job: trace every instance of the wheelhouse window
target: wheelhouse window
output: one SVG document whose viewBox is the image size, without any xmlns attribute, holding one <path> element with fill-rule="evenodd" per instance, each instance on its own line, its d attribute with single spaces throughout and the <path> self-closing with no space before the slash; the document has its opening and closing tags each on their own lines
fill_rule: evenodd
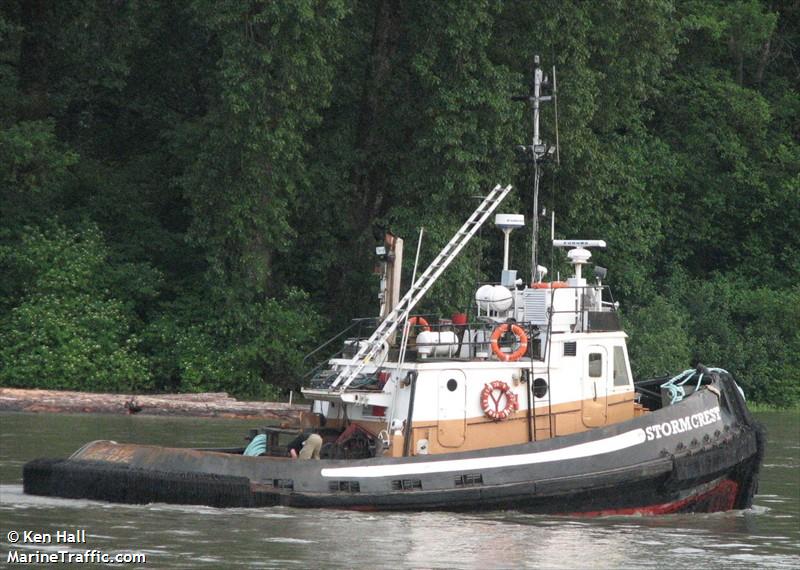
<svg viewBox="0 0 800 570">
<path fill-rule="evenodd" d="M 590 353 L 588 357 L 588 366 L 589 376 L 593 378 L 597 378 L 602 377 L 603 363 L 603 358 L 601 353 Z"/>
<path fill-rule="evenodd" d="M 630 381 L 627 368 L 624 350 L 622 346 L 614 346 L 614 361 L 613 374 L 614 386 L 626 386 L 630 384 Z"/>
</svg>

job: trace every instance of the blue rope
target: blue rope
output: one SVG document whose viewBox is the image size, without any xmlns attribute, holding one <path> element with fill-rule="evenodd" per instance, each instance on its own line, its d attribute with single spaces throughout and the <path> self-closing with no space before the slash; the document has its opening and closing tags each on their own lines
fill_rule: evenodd
<svg viewBox="0 0 800 570">
<path fill-rule="evenodd" d="M 694 369 L 689 369 L 680 373 L 661 385 L 660 388 L 666 389 L 671 400 L 670 405 L 679 402 L 686 396 L 684 386 L 694 375 L 697 371 Z M 700 373 L 695 387 L 695 391 L 699 390 L 701 385 L 704 374 Z M 708 368 L 710 372 L 729 374 L 727 371 L 721 368 Z M 744 399 L 744 392 L 736 383 L 736 386 Z"/>
<path fill-rule="evenodd" d="M 699 374 L 698 381 L 695 387 L 695 391 L 699 390 L 702 380 L 704 374 L 702 372 Z"/>
<path fill-rule="evenodd" d="M 670 405 L 680 402 L 685 396 L 684 384 L 697 372 L 693 369 L 688 369 L 675 376 L 660 386 L 662 388 L 667 390 L 671 400 Z M 702 380 L 702 373 L 700 376 L 700 380 Z M 699 380 L 697 386 L 699 389 Z"/>
<path fill-rule="evenodd" d="M 666 386 L 666 388 L 670 397 L 671 401 L 670 403 L 673 404 L 682 400 L 685 395 L 685 391 L 682 386 L 671 384 L 673 385 Z"/>
<path fill-rule="evenodd" d="M 267 438 L 265 434 L 259 434 L 254 437 L 250 443 L 246 448 L 244 452 L 244 456 L 258 456 L 266 453 L 267 449 Z"/>
</svg>

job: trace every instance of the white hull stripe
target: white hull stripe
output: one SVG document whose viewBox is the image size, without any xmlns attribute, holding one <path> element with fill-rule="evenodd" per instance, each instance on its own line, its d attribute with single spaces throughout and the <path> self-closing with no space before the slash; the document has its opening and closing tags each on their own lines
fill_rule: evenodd
<svg viewBox="0 0 800 570">
<path fill-rule="evenodd" d="M 362 478 L 418 475 L 456 471 L 466 472 L 478 470 L 519 466 L 574 459 L 615 452 L 644 443 L 647 439 L 644 429 L 636 429 L 616 436 L 554 450 L 516 455 L 510 455 L 414 463 L 336 468 L 323 468 L 320 473 L 324 477 L 347 478 L 355 477 Z"/>
</svg>

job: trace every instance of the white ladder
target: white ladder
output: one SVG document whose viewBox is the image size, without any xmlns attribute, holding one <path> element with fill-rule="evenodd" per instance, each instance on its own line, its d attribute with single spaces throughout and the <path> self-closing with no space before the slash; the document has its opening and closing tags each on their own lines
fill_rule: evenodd
<svg viewBox="0 0 800 570">
<path fill-rule="evenodd" d="M 397 328 L 399 324 L 405 320 L 418 302 L 431 287 L 451 262 L 476 233 L 486 220 L 512 189 L 511 185 L 504 187 L 497 185 L 485 198 L 481 204 L 447 244 L 410 289 L 380 324 L 367 341 L 358 351 L 350 361 L 339 373 L 330 387 L 331 392 L 338 387 L 339 391 L 344 391 L 368 363 L 375 357 Z"/>
</svg>

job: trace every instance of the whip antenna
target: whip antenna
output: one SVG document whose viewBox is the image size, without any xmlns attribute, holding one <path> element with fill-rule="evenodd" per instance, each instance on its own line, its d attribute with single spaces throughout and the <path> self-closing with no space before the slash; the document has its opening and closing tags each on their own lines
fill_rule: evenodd
<svg viewBox="0 0 800 570">
<path fill-rule="evenodd" d="M 553 79 L 553 96 L 555 120 L 555 148 L 556 164 L 560 166 L 560 146 L 559 142 L 558 119 L 558 101 L 557 92 L 556 69 L 555 64 L 552 69 Z"/>
</svg>

